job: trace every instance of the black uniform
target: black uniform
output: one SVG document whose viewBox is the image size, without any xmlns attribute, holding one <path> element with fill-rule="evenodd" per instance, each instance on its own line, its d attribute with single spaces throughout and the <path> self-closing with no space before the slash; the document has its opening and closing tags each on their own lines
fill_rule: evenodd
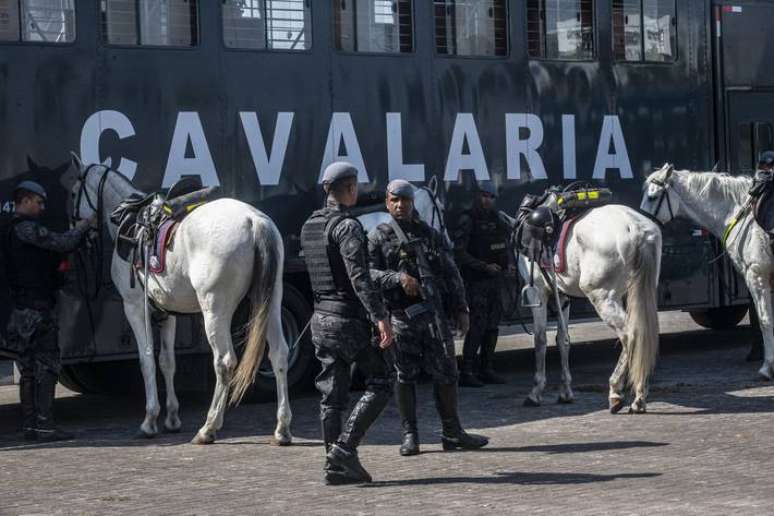
<svg viewBox="0 0 774 516">
<path fill-rule="evenodd" d="M 75 250 L 81 241 L 86 229 L 74 229 L 64 233 L 53 233 L 35 219 L 16 215 L 3 233 L 5 271 L 14 305 L 7 327 L 7 338 L 3 351 L 15 359 L 21 372 L 20 387 L 20 397 L 23 415 L 23 425 L 26 436 L 31 432 L 50 432 L 54 429 L 52 411 L 55 387 L 61 367 L 55 312 L 56 291 L 61 287 L 59 267 L 63 254 Z"/>
<path fill-rule="evenodd" d="M 509 242 L 510 228 L 496 210 L 473 209 L 461 215 L 454 235 L 455 247 L 455 256 L 465 283 L 465 288 L 471 313 L 471 326 L 464 343 L 462 369 L 464 375 L 472 375 L 475 368 L 476 356 L 480 349 L 480 369 L 484 379 L 489 378 L 492 374 L 492 359 L 497 340 L 503 309 L 501 294 L 503 274 L 514 265 L 513 253 Z M 497 264 L 503 272 L 495 273 L 489 272 L 486 267 L 491 264 Z"/>
<path fill-rule="evenodd" d="M 301 241 L 315 299 L 315 309 L 311 325 L 313 343 L 322 368 L 316 380 L 316 385 L 321 394 L 321 415 L 323 438 L 327 450 L 335 443 L 350 451 L 355 449 L 368 428 L 383 410 L 391 395 L 392 377 L 391 368 L 386 365 L 384 353 L 373 344 L 371 322 L 386 319 L 387 313 L 378 290 L 372 282 L 367 265 L 366 235 L 360 223 L 330 200 L 327 208 L 314 212 L 304 225 L 301 232 Z M 347 420 L 342 431 L 342 416 L 347 408 L 351 366 L 354 362 L 366 377 L 366 389 Z"/>
<path fill-rule="evenodd" d="M 404 441 L 401 452 L 404 456 L 419 453 L 418 440 L 415 385 L 422 368 L 433 377 L 436 406 L 443 424 L 443 440 L 445 448 L 482 446 L 488 442 L 484 439 L 470 446 L 466 439 L 477 439 L 462 430 L 457 413 L 457 390 L 456 383 L 458 375 L 453 338 L 451 336 L 444 342 L 437 340 L 430 329 L 433 319 L 432 314 L 427 312 L 412 319 L 405 313 L 407 308 L 423 300 L 408 296 L 401 287 L 400 280 L 402 272 L 419 279 L 416 258 L 402 246 L 398 236 L 390 224 L 381 224 L 369 234 L 369 252 L 372 275 L 381 287 L 390 310 L 396 349 L 397 393 L 399 409 L 401 413 Z M 450 326 L 449 313 L 455 316 L 461 311 L 467 311 L 464 286 L 458 270 L 442 236 L 421 220 L 415 217 L 412 221 L 398 222 L 409 240 L 421 240 L 434 275 L 438 278 L 442 296 L 446 305 L 443 309 L 442 319 Z"/>
</svg>

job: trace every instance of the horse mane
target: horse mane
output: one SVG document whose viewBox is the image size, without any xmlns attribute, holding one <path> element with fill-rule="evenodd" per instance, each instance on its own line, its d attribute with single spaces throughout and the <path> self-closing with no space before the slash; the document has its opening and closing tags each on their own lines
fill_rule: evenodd
<svg viewBox="0 0 774 516">
<path fill-rule="evenodd" d="M 700 197 L 707 199 L 716 199 L 720 197 L 733 199 L 736 203 L 740 205 L 744 203 L 753 181 L 751 177 L 746 175 L 734 176 L 727 173 L 709 172 L 697 172 L 685 171 L 684 177 L 688 188 L 692 191 L 697 192 Z"/>
</svg>

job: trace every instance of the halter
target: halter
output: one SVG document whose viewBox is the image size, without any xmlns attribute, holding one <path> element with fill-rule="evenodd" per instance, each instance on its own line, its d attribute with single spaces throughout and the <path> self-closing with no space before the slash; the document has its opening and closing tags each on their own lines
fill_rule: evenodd
<svg viewBox="0 0 774 516">
<path fill-rule="evenodd" d="M 657 202 L 656 208 L 652 215 L 661 227 L 663 224 L 657 218 L 664 201 L 666 199 L 667 206 L 671 220 L 675 218 L 670 199 L 667 190 L 669 185 L 669 181 L 672 175 L 674 168 L 670 165 L 665 175 L 663 180 L 655 179 L 650 180 L 650 183 L 663 188 Z"/>
</svg>

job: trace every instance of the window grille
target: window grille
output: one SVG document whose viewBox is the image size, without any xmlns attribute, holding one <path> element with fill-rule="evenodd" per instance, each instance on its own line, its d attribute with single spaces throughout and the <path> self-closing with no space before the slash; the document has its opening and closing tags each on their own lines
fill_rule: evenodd
<svg viewBox="0 0 774 516">
<path fill-rule="evenodd" d="M 0 0 L 0 41 L 17 41 L 49 43 L 68 43 L 75 40 L 75 21 L 74 0 Z"/>
<path fill-rule="evenodd" d="M 434 0 L 435 34 L 437 53 L 445 55 L 485 56 L 504 56 L 508 54 L 507 39 L 507 13 L 505 0 Z"/>
<path fill-rule="evenodd" d="M 222 0 L 222 20 L 225 45 L 230 48 L 300 50 L 311 49 L 311 0 Z"/>
<path fill-rule="evenodd" d="M 595 50 L 594 43 L 594 10 L 593 0 L 527 0 L 528 50 L 530 57 L 569 60 L 584 60 L 593 59 Z"/>
<path fill-rule="evenodd" d="M 413 33 L 412 0 L 332 0 L 334 15 L 335 42 L 337 49 L 350 52 L 408 53 L 413 51 Z"/>
<path fill-rule="evenodd" d="M 120 45 L 141 45 L 187 47 L 198 45 L 198 11 L 197 0 L 101 0 L 101 10 L 103 30 L 103 39 L 106 43 Z"/>
<path fill-rule="evenodd" d="M 676 0 L 613 0 L 613 18 L 612 23 L 614 57 L 620 61 L 670 62 L 675 60 L 677 55 L 676 12 Z"/>
</svg>

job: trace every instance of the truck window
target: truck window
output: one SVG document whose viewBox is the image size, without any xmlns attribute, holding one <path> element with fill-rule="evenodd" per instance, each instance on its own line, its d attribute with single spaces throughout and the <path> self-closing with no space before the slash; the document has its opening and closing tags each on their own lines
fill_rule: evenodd
<svg viewBox="0 0 774 516">
<path fill-rule="evenodd" d="M 222 0 L 222 20 L 224 43 L 228 48 L 294 50 L 306 50 L 311 48 L 311 0 Z"/>
<path fill-rule="evenodd" d="M 592 0 L 527 0 L 528 46 L 529 57 L 564 60 L 588 60 L 593 59 L 595 54 L 594 37 L 594 6 Z"/>
<path fill-rule="evenodd" d="M 508 55 L 507 32 L 507 17 L 506 2 L 502 0 L 434 0 L 434 7 L 436 51 L 442 55 L 477 56 L 504 56 Z"/>
<path fill-rule="evenodd" d="M 75 21 L 74 0 L 0 0 L 0 41 L 17 41 L 58 44 L 71 42 L 75 40 Z"/>
<path fill-rule="evenodd" d="M 614 58 L 618 61 L 672 62 L 676 60 L 677 52 L 677 30 L 676 4 L 675 0 L 613 0 L 612 7 L 612 27 Z"/>
<path fill-rule="evenodd" d="M 413 52 L 413 35 L 412 0 L 331 0 L 333 6 L 335 39 L 336 49 L 351 52 L 408 53 Z"/>
<path fill-rule="evenodd" d="M 167 0 L 162 2 L 157 0 L 101 0 L 101 11 L 104 43 L 116 45 L 134 45 L 188 47 L 197 46 L 199 37 L 198 24 L 198 9 L 197 0 Z"/>
</svg>

